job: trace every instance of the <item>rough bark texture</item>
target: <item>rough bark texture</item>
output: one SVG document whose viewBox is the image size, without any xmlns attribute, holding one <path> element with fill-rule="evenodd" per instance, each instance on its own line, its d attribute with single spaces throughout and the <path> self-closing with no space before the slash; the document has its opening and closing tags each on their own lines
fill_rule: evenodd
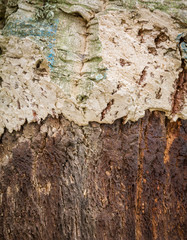
<svg viewBox="0 0 187 240">
<path fill-rule="evenodd" d="M 184 240 L 187 235 L 186 191 L 187 129 L 187 77 L 187 41 L 186 22 L 187 4 L 185 0 L 45 0 L 0 0 L 0 240 Z"/>
<path fill-rule="evenodd" d="M 49 115 L 61 115 L 79 125 L 86 125 L 90 122 L 112 123 L 117 119 L 124 117 L 124 122 L 135 121 L 144 116 L 146 110 L 152 110 L 163 111 L 169 119 L 176 121 L 178 118 L 187 119 L 187 94 L 185 69 L 187 58 L 186 27 L 185 22 L 181 25 L 182 18 L 177 20 L 164 12 L 164 6 L 179 13 L 178 9 L 182 7 L 185 15 L 187 6 L 181 1 L 155 1 L 156 5 L 149 1 L 103 0 L 50 0 L 46 1 L 34 0 L 14 0 L 4 1 L 0 0 L 0 10 L 5 11 L 4 17 L 0 14 L 0 19 L 3 18 L 4 24 L 0 30 L 0 136 L 6 128 L 10 133 L 14 130 L 18 131 L 25 122 L 39 122 Z M 142 8 L 145 5 L 155 7 L 151 10 Z"/>
<path fill-rule="evenodd" d="M 0 150 L 1 167 L 0 186 L 0 240 L 26 240 L 33 239 L 42 240 L 46 239 L 51 240 L 84 240 L 121 240 L 149 240 L 154 239 L 167 240 L 174 240 L 185 239 L 186 229 L 186 206 L 187 200 L 186 195 L 186 164 L 187 148 L 186 143 L 187 121 L 179 119 L 176 123 L 169 122 L 162 112 L 147 112 L 144 118 L 135 123 L 128 122 L 125 126 L 122 119 L 116 120 L 112 125 L 92 123 L 88 126 L 80 127 L 62 117 L 55 119 L 49 117 L 39 125 L 35 123 L 25 124 L 21 131 L 11 133 L 5 132 L 1 139 Z"/>
</svg>

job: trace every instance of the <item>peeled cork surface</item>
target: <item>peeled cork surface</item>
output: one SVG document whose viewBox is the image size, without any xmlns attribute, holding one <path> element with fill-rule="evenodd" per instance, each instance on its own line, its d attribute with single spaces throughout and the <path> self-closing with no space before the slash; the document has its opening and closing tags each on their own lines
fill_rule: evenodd
<svg viewBox="0 0 187 240">
<path fill-rule="evenodd" d="M 187 121 L 178 120 L 174 123 L 169 122 L 163 113 L 157 112 L 146 112 L 146 116 L 135 123 L 128 122 L 124 126 L 122 119 L 114 121 L 113 125 L 93 123 L 87 126 L 81 127 L 68 121 L 62 116 L 57 119 L 49 118 L 39 125 L 35 123 L 25 124 L 21 131 L 11 134 L 6 132 L 3 136 L 0 146 L 1 171 L 0 182 L 0 240 L 11 240 L 20 239 L 24 240 L 33 239 L 41 240 L 45 239 L 98 240 L 118 240 L 122 239 L 135 240 L 185 240 L 186 232 L 186 209 L 187 199 L 185 190 L 187 185 L 185 179 L 186 173 L 187 141 Z"/>
<path fill-rule="evenodd" d="M 136 0 L 0 0 L 0 240 L 185 240 L 187 235 L 187 184 L 186 180 L 187 138 L 187 5 L 184 0 L 160 0 L 156 1 Z"/>
</svg>

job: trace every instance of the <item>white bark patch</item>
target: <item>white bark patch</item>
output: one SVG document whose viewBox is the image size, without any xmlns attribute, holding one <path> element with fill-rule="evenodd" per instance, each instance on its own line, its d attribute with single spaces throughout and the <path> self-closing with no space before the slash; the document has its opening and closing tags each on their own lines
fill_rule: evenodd
<svg viewBox="0 0 187 240">
<path fill-rule="evenodd" d="M 144 9 L 136 11 L 106 11 L 98 13 L 95 17 L 98 23 L 98 32 L 93 28 L 95 33 L 85 32 L 86 37 L 82 44 L 82 54 L 86 57 L 90 50 L 94 53 L 92 43 L 97 33 L 102 46 L 101 51 L 96 57 L 102 59 L 102 62 L 98 63 L 98 73 L 95 69 L 95 64 L 92 80 L 92 66 L 89 61 L 86 61 L 79 72 L 72 67 L 70 71 L 70 79 L 67 91 L 60 82 L 60 79 L 55 83 L 51 81 L 51 75 L 46 58 L 35 42 L 29 38 L 7 37 L 0 36 L 0 46 L 2 52 L 0 58 L 0 136 L 4 131 L 5 127 L 11 132 L 19 129 L 26 122 L 39 122 L 47 117 L 48 114 L 55 116 L 62 114 L 70 120 L 80 125 L 85 125 L 92 121 L 103 123 L 111 123 L 120 117 L 124 117 L 124 122 L 129 120 L 135 121 L 144 116 L 145 110 L 159 110 L 164 111 L 169 118 L 177 119 L 179 117 L 187 119 L 187 108 L 185 104 L 178 114 L 172 115 L 172 96 L 175 91 L 175 82 L 181 70 L 181 58 L 175 40 L 180 31 L 168 15 L 157 11 L 153 13 Z M 57 56 L 60 47 L 58 37 L 61 29 L 57 30 Z M 82 86 L 90 85 L 89 91 Z M 67 53 L 71 53 L 70 60 L 74 54 L 67 49 Z M 81 29 L 84 28 L 81 21 Z M 77 77 L 72 77 L 76 73 Z M 183 103 L 187 103 L 186 98 Z"/>
<path fill-rule="evenodd" d="M 110 114 L 106 117 L 112 121 L 115 119 L 115 112 L 117 112 L 116 118 L 126 116 L 126 121 L 130 120 L 134 121 L 143 116 L 146 109 L 151 109 L 160 110 L 166 112 L 167 116 L 171 117 L 172 100 L 170 96 L 174 93 L 175 81 L 182 70 L 180 67 L 181 65 L 180 53 L 177 49 L 177 45 L 175 39 L 178 34 L 178 31 L 172 21 L 167 15 L 160 12 L 152 13 L 145 9 L 139 11 L 138 14 L 126 12 L 110 12 L 106 15 L 101 15 L 99 19 L 100 33 L 100 39 L 102 43 L 102 52 L 103 64 L 108 68 L 107 75 L 107 80 L 101 82 L 105 88 L 105 92 L 111 100 L 113 98 L 115 103 Z M 181 118 L 186 118 L 186 107 L 180 113 Z M 110 97 L 111 87 L 113 87 L 113 95 Z"/>
</svg>

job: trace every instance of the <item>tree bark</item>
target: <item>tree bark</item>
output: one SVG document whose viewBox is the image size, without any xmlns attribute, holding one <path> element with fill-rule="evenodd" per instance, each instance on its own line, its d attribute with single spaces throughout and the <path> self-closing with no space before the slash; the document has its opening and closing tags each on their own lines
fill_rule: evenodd
<svg viewBox="0 0 187 240">
<path fill-rule="evenodd" d="M 117 120 L 112 125 L 92 123 L 88 126 L 80 127 L 70 122 L 63 117 L 57 119 L 49 117 L 39 125 L 37 123 L 25 124 L 21 131 L 12 134 L 5 132 L 0 146 L 1 160 L 1 173 L 0 184 L 1 190 L 0 239 L 4 240 L 27 239 L 57 239 L 106 240 L 120 239 L 137 240 L 164 239 L 185 239 L 186 231 L 186 183 L 185 179 L 186 173 L 186 143 L 187 121 L 179 120 L 174 123 L 169 122 L 162 112 L 147 112 L 145 117 L 135 123 L 129 122 L 123 126 L 122 119 Z"/>
<path fill-rule="evenodd" d="M 0 0 L 0 240 L 185 240 L 187 235 L 187 198 L 186 194 L 187 180 L 186 170 L 187 150 L 187 43 L 186 23 L 187 6 L 184 0 L 173 1 L 163 0 L 151 1 L 133 0 Z"/>
</svg>

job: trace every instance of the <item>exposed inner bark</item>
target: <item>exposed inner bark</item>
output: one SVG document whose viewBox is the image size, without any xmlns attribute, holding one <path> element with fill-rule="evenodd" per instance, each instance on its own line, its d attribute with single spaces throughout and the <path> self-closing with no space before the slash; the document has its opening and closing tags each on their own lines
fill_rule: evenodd
<svg viewBox="0 0 187 240">
<path fill-rule="evenodd" d="M 179 73 L 179 76 L 177 80 L 176 79 L 176 84 L 175 91 L 173 95 L 173 102 L 172 111 L 174 114 L 181 110 L 184 106 L 184 101 L 185 97 L 187 94 L 187 69 L 185 68 L 185 64 L 183 60 L 181 65 L 182 69 L 182 72 Z"/>
<path fill-rule="evenodd" d="M 145 117 L 137 122 L 123 125 L 122 119 L 115 121 L 112 125 L 92 123 L 88 126 L 80 127 L 68 121 L 62 117 L 58 119 L 49 118 L 40 125 L 33 123 L 24 125 L 22 131 L 11 134 L 7 132 L 3 135 L 0 147 L 0 164 L 1 168 L 0 185 L 0 240 L 56 239 L 106 240 L 121 239 L 148 239 L 185 239 L 186 223 L 186 213 L 185 209 L 187 201 L 185 195 L 186 184 L 185 179 L 186 170 L 185 165 L 187 149 L 186 144 L 187 121 L 179 120 L 174 123 L 169 122 L 162 112 L 147 112 Z"/>
</svg>

